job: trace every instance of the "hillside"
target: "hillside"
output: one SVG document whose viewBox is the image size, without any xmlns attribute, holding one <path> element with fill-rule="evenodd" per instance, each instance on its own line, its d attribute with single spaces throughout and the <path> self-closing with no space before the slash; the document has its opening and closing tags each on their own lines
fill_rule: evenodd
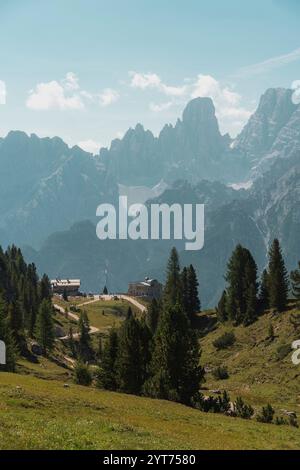
<svg viewBox="0 0 300 470">
<path fill-rule="evenodd" d="M 64 357 L 67 352 L 63 342 L 58 341 L 54 351 L 49 359 L 39 356 L 30 361 L 23 358 L 18 360 L 17 374 L 0 373 L 0 406 L 1 412 L 0 425 L 0 449 L 201 449 L 297 449 L 299 445 L 300 429 L 284 426 L 262 424 L 253 419 L 249 421 L 217 414 L 205 413 L 175 403 L 99 390 L 93 387 L 83 387 L 73 384 L 72 369 Z M 283 354 L 281 346 L 289 345 L 300 336 L 289 321 L 291 314 L 299 311 L 290 303 L 290 310 L 278 316 L 268 312 L 250 326 L 234 328 L 236 343 L 228 349 L 219 351 L 212 344 L 223 332 L 234 330 L 229 325 L 218 325 L 214 311 L 206 311 L 199 315 L 199 324 L 203 333 L 201 340 L 202 353 L 201 362 L 206 368 L 206 380 L 202 390 L 203 395 L 215 394 L 217 390 L 227 390 L 233 400 L 240 395 L 258 412 L 263 405 L 270 402 L 276 410 L 276 415 L 284 417 L 286 411 L 298 411 L 300 404 L 299 377 L 300 371 L 291 361 L 291 351 L 286 348 Z M 94 326 L 95 321 L 104 334 L 110 326 L 119 322 L 123 316 L 128 303 L 119 301 L 98 301 L 84 306 Z M 229 379 L 221 381 L 213 377 L 212 370 L 219 365 L 228 367 Z M 57 313 L 55 322 L 67 331 L 68 324 L 77 329 L 73 320 Z M 275 336 L 273 341 L 268 338 L 269 323 L 273 325 Z M 69 308 L 70 302 L 63 305 Z"/>
<path fill-rule="evenodd" d="M 103 391 L 72 385 L 64 387 L 62 382 L 37 379 L 33 377 L 6 373 L 0 373 L 0 407 L 1 411 L 0 444 L 1 449 L 169 449 L 298 449 L 300 434 L 299 430 L 283 426 L 266 425 L 217 415 L 205 414 L 178 404 Z"/>
<path fill-rule="evenodd" d="M 253 324 L 247 327 L 241 326 L 233 328 L 228 325 L 221 325 L 216 322 L 215 312 L 206 312 L 201 315 L 201 321 L 207 325 L 209 332 L 201 340 L 202 353 L 201 362 L 207 369 L 205 388 L 210 389 L 225 389 L 234 396 L 240 395 L 255 407 L 264 405 L 269 401 L 277 410 L 286 409 L 299 412 L 300 408 L 300 386 L 299 382 L 300 368 L 292 363 L 292 351 L 291 346 L 294 341 L 300 339 L 300 330 L 296 331 L 290 321 L 291 314 L 300 312 L 292 302 L 288 311 L 280 314 L 273 314 L 269 312 L 262 316 Z M 227 331 L 233 331 L 236 338 L 235 344 L 228 349 L 218 350 L 213 346 L 213 342 Z M 224 366 L 228 368 L 229 378 L 225 380 L 217 380 L 213 377 L 212 370 L 219 366 Z M 274 341 L 268 337 L 268 330 L 271 323 L 274 330 Z"/>
</svg>

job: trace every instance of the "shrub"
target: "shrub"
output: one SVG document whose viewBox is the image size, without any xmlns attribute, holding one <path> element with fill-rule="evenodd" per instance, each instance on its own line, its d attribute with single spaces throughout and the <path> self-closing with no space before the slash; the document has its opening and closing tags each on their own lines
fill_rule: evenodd
<svg viewBox="0 0 300 470">
<path fill-rule="evenodd" d="M 279 425 L 284 425 L 288 424 L 284 418 L 283 417 L 279 417 L 277 416 L 275 420 L 275 424 L 281 426 Z"/>
<path fill-rule="evenodd" d="M 213 375 L 216 380 L 225 380 L 229 378 L 229 376 L 228 372 L 227 367 L 223 366 L 218 366 L 218 367 L 214 369 L 212 373 Z"/>
<path fill-rule="evenodd" d="M 297 419 L 298 418 L 294 415 L 290 415 L 289 418 L 289 425 L 293 427 L 297 428 L 299 427 Z"/>
<path fill-rule="evenodd" d="M 81 309 L 77 307 L 75 306 L 77 305 L 71 305 L 69 308 L 71 312 L 76 313 L 80 313 L 81 311 Z"/>
<path fill-rule="evenodd" d="M 277 352 L 277 360 L 282 360 L 292 351 L 291 346 L 290 344 L 283 344 L 279 346 L 278 345 Z"/>
<path fill-rule="evenodd" d="M 217 413 L 224 413 L 224 414 L 228 412 L 230 408 L 230 397 L 225 390 L 222 395 L 217 397 L 209 396 L 204 397 L 202 394 L 199 394 L 196 401 L 193 404 L 193 406 L 204 412 Z"/>
<path fill-rule="evenodd" d="M 269 403 L 268 405 L 262 408 L 262 412 L 257 417 L 257 421 L 263 423 L 272 423 L 274 417 L 275 411 L 271 405 Z"/>
<path fill-rule="evenodd" d="M 74 382 L 79 385 L 89 386 L 92 382 L 92 376 L 88 366 L 79 361 L 78 361 L 75 366 L 74 371 Z"/>
<path fill-rule="evenodd" d="M 226 349 L 230 347 L 234 344 L 236 340 L 235 336 L 233 332 L 226 332 L 214 341 L 213 344 L 214 347 L 219 350 L 224 349 Z"/>
<path fill-rule="evenodd" d="M 253 416 L 254 412 L 254 410 L 251 406 L 246 404 L 241 397 L 237 397 L 237 399 L 235 403 L 234 404 L 234 412 L 235 416 L 244 419 L 249 419 Z"/>
</svg>

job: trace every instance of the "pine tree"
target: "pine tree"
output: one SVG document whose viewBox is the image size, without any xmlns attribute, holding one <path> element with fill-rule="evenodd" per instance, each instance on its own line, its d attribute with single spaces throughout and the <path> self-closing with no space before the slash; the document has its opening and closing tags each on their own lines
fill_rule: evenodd
<svg viewBox="0 0 300 470">
<path fill-rule="evenodd" d="M 40 282 L 39 289 L 39 295 L 41 303 L 44 299 L 46 300 L 50 300 L 52 296 L 51 286 L 49 278 L 46 274 L 44 274 Z"/>
<path fill-rule="evenodd" d="M 260 287 L 259 300 L 260 308 L 263 310 L 269 308 L 269 292 L 268 277 L 268 273 L 266 269 L 262 272 Z"/>
<path fill-rule="evenodd" d="M 188 275 L 188 268 L 184 267 L 181 274 L 181 278 L 182 298 L 182 304 L 184 311 L 189 318 L 190 309 L 189 294 Z"/>
<path fill-rule="evenodd" d="M 53 309 L 52 305 L 50 301 L 46 299 L 44 299 L 41 304 L 39 310 L 37 318 L 36 327 L 36 337 L 40 345 L 43 349 L 45 354 L 52 350 L 54 345 L 54 334 L 53 313 Z"/>
<path fill-rule="evenodd" d="M 150 364 L 152 352 L 152 343 L 153 335 L 144 318 L 139 321 L 139 327 L 140 333 L 139 331 L 140 345 L 140 356 L 141 378 L 141 382 L 143 385 L 149 377 L 150 369 Z"/>
<path fill-rule="evenodd" d="M 194 268 L 191 264 L 188 269 L 187 275 L 188 293 L 188 315 L 189 319 L 193 325 L 193 323 L 196 317 L 196 314 L 200 312 L 201 306 L 199 298 L 198 289 L 199 284 L 198 281 L 196 273 Z"/>
<path fill-rule="evenodd" d="M 13 337 L 17 344 L 23 342 L 24 334 L 24 329 L 23 331 L 24 323 L 24 314 L 23 312 L 21 303 L 18 301 L 9 304 L 8 309 L 8 316 L 9 326 L 11 330 Z"/>
<path fill-rule="evenodd" d="M 107 286 L 104 286 L 103 293 L 103 295 L 108 295 L 108 291 Z"/>
<path fill-rule="evenodd" d="M 81 358 L 84 362 L 88 360 L 90 358 L 91 352 L 91 340 L 89 332 L 90 330 L 90 325 L 88 317 L 85 311 L 84 311 L 80 313 L 78 324 L 79 332 L 79 354 Z"/>
<path fill-rule="evenodd" d="M 109 332 L 109 336 L 104 346 L 101 357 L 101 362 L 97 372 L 97 386 L 101 388 L 114 391 L 117 390 L 117 379 L 116 362 L 118 354 L 119 340 L 117 332 L 114 328 Z"/>
<path fill-rule="evenodd" d="M 238 244 L 229 261 L 227 268 L 227 273 L 225 278 L 229 285 L 227 290 L 226 309 L 227 317 L 237 325 L 243 323 L 248 324 L 255 320 L 257 314 L 256 311 L 256 299 L 258 286 L 257 281 L 257 266 L 249 250 Z"/>
<path fill-rule="evenodd" d="M 16 363 L 16 347 L 13 336 L 11 330 L 9 326 L 7 315 L 7 305 L 3 299 L 3 298 L 0 294 L 0 340 L 4 342 L 6 351 L 6 363 L 0 365 L 0 371 L 14 372 Z"/>
<path fill-rule="evenodd" d="M 200 383 L 203 376 L 203 371 L 199 365 L 200 353 L 198 341 L 195 332 L 190 329 L 188 320 L 181 306 L 178 305 L 174 306 L 167 306 L 161 315 L 154 341 L 154 346 L 150 369 L 152 376 L 146 383 L 144 387 L 144 393 L 150 396 L 190 404 L 193 398 L 199 390 Z"/>
<path fill-rule="evenodd" d="M 150 305 L 147 310 L 146 317 L 146 322 L 148 327 L 153 335 L 154 335 L 156 330 L 159 318 L 160 312 L 160 308 L 161 308 L 156 299 L 153 299 Z"/>
<path fill-rule="evenodd" d="M 246 310 L 245 315 L 243 320 L 243 324 L 246 326 L 250 325 L 257 317 L 257 301 L 255 284 L 251 284 L 248 288 L 247 290 L 246 297 Z"/>
<path fill-rule="evenodd" d="M 76 362 L 74 370 L 74 382 L 79 385 L 87 386 L 91 385 L 92 381 L 93 380 L 92 375 L 88 366 L 79 360 L 79 361 Z"/>
<path fill-rule="evenodd" d="M 143 383 L 143 370 L 144 366 L 142 363 L 141 340 L 140 334 L 141 332 L 138 320 L 131 314 L 126 318 L 121 327 L 119 333 L 119 339 L 118 356 L 116 362 L 117 377 L 118 389 L 124 393 L 139 394 Z"/>
<path fill-rule="evenodd" d="M 225 290 L 224 290 L 222 294 L 221 298 L 216 309 L 217 313 L 218 320 L 222 323 L 226 322 L 228 318 L 227 315 L 227 309 L 226 305 L 227 299 L 227 294 Z"/>
<path fill-rule="evenodd" d="M 269 296 L 270 308 L 276 309 L 278 312 L 282 312 L 287 306 L 289 286 L 288 276 L 279 242 L 276 238 L 272 244 L 269 251 L 269 264 L 268 268 L 269 290 Z"/>
<path fill-rule="evenodd" d="M 298 264 L 298 269 L 291 272 L 290 279 L 291 277 L 292 289 L 292 293 L 295 299 L 299 302 L 300 300 L 300 261 Z"/>
<path fill-rule="evenodd" d="M 166 281 L 165 285 L 163 299 L 165 304 L 174 305 L 178 303 L 182 304 L 182 290 L 180 269 L 178 253 L 174 246 L 171 251 L 167 266 Z"/>
</svg>

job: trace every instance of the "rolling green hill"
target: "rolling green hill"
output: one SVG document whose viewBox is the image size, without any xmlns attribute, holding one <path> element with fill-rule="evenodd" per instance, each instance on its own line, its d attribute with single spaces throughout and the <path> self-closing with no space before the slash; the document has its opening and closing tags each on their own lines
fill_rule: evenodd
<svg viewBox="0 0 300 470">
<path fill-rule="evenodd" d="M 296 330 L 290 321 L 291 315 L 300 312 L 291 302 L 289 310 L 280 314 L 268 312 L 262 316 L 254 323 L 247 327 L 241 326 L 234 328 L 229 325 L 221 325 L 216 322 L 215 312 L 207 312 L 202 314 L 200 320 L 207 328 L 207 334 L 201 338 L 202 354 L 201 362 L 207 370 L 205 387 L 209 389 L 227 389 L 233 396 L 240 395 L 253 405 L 258 406 L 263 405 L 269 402 L 278 409 L 289 409 L 300 412 L 300 367 L 292 364 L 292 351 L 291 346 L 294 341 L 300 339 L 300 329 Z M 212 343 L 227 331 L 234 331 L 236 342 L 230 348 L 218 351 Z M 226 366 L 230 377 L 226 380 L 216 380 L 211 372 L 218 366 Z M 274 339 L 269 338 L 269 327 L 271 323 L 274 330 Z"/>
<path fill-rule="evenodd" d="M 300 441 L 300 429 L 285 425 L 261 424 L 254 419 L 246 420 L 210 413 L 203 413 L 176 403 L 99 390 L 93 387 L 81 387 L 72 382 L 72 366 L 63 358 L 68 352 L 63 343 L 57 341 L 55 350 L 49 359 L 38 356 L 34 362 L 22 358 L 18 360 L 17 374 L 0 373 L 0 449 L 195 449 L 298 449 Z M 262 406 L 270 402 L 276 411 L 276 416 L 286 417 L 286 411 L 298 412 L 300 407 L 300 368 L 291 362 L 291 342 L 300 338 L 300 334 L 290 322 L 291 315 L 299 310 L 291 303 L 290 310 L 279 315 L 268 312 L 249 327 L 236 327 L 218 324 L 214 311 L 203 312 L 199 317 L 202 336 L 200 340 L 202 349 L 201 363 L 206 368 L 206 380 L 201 393 L 211 395 L 226 389 L 233 400 L 240 395 L 259 412 Z M 227 331 L 235 331 L 236 342 L 227 349 L 217 350 L 213 342 Z M 98 317 L 102 320 L 102 302 L 86 305 L 91 320 Z M 217 366 L 226 366 L 229 374 L 228 380 L 217 380 L 212 373 Z M 118 313 L 113 312 L 104 316 L 106 321 L 111 320 L 113 325 L 119 317 Z M 68 320 L 57 313 L 57 321 L 64 321 L 66 330 Z M 273 325 L 274 339 L 269 338 L 269 325 Z"/>
<path fill-rule="evenodd" d="M 268 425 L 219 415 L 205 414 L 193 409 L 174 403 L 104 391 L 72 385 L 66 388 L 62 382 L 55 380 L 44 380 L 18 374 L 0 373 L 0 449 L 163 449 L 295 449 L 299 447 L 300 437 L 300 430 L 284 426 Z"/>
</svg>

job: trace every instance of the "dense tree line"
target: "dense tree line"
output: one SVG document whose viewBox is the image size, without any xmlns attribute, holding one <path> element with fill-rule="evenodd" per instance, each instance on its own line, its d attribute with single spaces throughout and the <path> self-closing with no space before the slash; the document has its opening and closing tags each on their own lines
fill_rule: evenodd
<svg viewBox="0 0 300 470">
<path fill-rule="evenodd" d="M 34 264 L 26 264 L 22 255 L 21 250 L 14 246 L 11 246 L 4 252 L 0 246 L 0 340 L 4 341 L 6 346 L 6 365 L 0 366 L 2 370 L 14 371 L 15 367 L 16 357 L 19 353 L 26 354 L 27 350 L 27 340 L 31 338 L 36 338 L 39 342 L 45 353 L 52 349 L 54 340 L 53 327 L 53 308 L 51 302 L 51 288 L 49 280 L 45 274 L 40 280 Z"/>
<path fill-rule="evenodd" d="M 104 346 L 97 378 L 98 386 L 111 390 L 115 390 L 127 393 L 138 394 L 180 402 L 190 405 L 196 400 L 204 372 L 200 365 L 200 352 L 198 338 L 196 332 L 192 327 L 196 314 L 200 309 L 200 303 L 198 293 L 198 281 L 193 267 L 184 268 L 181 272 L 177 251 L 173 248 L 167 266 L 167 275 L 162 301 L 153 300 L 144 319 L 137 319 L 129 308 L 126 320 L 118 330 L 112 330 Z"/>
<path fill-rule="evenodd" d="M 257 280 L 257 266 L 253 257 L 249 250 L 243 247 L 239 243 L 233 252 L 227 266 L 227 272 L 225 276 L 227 283 L 227 288 L 223 293 L 217 307 L 217 314 L 220 321 L 224 322 L 228 320 L 237 325 L 241 324 L 248 325 L 255 321 L 260 312 L 266 309 L 273 309 L 274 311 L 281 312 L 285 310 L 288 302 L 289 284 L 289 278 L 280 246 L 279 242 L 276 238 L 271 245 L 269 251 L 268 267 L 263 271 L 260 284 Z M 300 295 L 300 271 L 294 271 L 291 275 L 295 296 Z"/>
</svg>

